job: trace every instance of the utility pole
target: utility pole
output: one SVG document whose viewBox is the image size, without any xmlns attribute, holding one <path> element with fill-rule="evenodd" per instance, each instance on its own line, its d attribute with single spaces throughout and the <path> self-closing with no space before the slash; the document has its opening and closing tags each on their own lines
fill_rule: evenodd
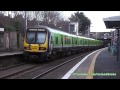
<svg viewBox="0 0 120 90">
<path fill-rule="evenodd" d="M 38 20 L 38 27 L 39 25 L 39 11 L 37 16 Z"/>
<path fill-rule="evenodd" d="M 25 30 L 24 31 L 28 30 L 27 29 L 27 11 L 25 11 Z"/>
</svg>

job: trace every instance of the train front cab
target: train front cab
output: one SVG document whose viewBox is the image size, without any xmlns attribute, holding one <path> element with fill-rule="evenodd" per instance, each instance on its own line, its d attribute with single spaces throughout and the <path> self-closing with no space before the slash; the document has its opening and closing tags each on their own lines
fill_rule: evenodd
<svg viewBox="0 0 120 90">
<path fill-rule="evenodd" d="M 24 41 L 24 59 L 27 60 L 32 60 L 41 61 L 45 60 L 47 54 L 48 44 L 48 30 L 43 28 L 35 28 L 33 29 L 31 28 L 27 30 L 25 34 Z"/>
</svg>

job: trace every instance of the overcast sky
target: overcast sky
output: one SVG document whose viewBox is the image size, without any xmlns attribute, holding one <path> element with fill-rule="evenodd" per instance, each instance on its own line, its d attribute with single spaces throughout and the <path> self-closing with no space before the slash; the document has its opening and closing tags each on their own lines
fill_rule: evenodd
<svg viewBox="0 0 120 90">
<path fill-rule="evenodd" d="M 120 11 L 79 11 L 82 12 L 90 19 L 92 24 L 91 25 L 90 32 L 108 32 L 112 30 L 110 29 L 106 29 L 105 25 L 103 21 L 103 17 L 104 18 L 115 16 L 119 16 L 120 15 Z M 66 18 L 71 16 L 71 14 L 72 14 L 77 11 L 63 11 L 63 14 Z"/>
</svg>

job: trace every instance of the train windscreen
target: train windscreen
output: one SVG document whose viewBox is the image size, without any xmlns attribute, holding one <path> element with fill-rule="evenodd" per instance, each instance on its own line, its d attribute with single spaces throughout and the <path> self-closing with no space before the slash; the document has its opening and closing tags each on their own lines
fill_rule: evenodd
<svg viewBox="0 0 120 90">
<path fill-rule="evenodd" d="M 44 32 L 38 32 L 37 34 L 37 38 L 36 43 L 44 43 L 46 38 L 46 33 Z"/>
<path fill-rule="evenodd" d="M 27 32 L 26 41 L 26 42 L 30 44 L 35 43 L 35 32 Z"/>
<path fill-rule="evenodd" d="M 47 35 L 46 31 L 27 31 L 26 34 L 26 42 L 30 44 L 41 44 L 45 43 L 46 37 L 46 33 Z"/>
</svg>

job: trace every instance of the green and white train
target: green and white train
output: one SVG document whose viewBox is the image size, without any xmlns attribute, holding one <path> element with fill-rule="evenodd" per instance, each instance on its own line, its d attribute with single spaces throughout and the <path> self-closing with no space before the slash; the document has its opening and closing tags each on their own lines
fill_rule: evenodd
<svg viewBox="0 0 120 90">
<path fill-rule="evenodd" d="M 54 59 L 58 57 L 62 57 L 66 55 L 70 55 L 75 53 L 80 52 L 96 49 L 101 48 L 103 46 L 103 42 L 102 41 L 90 38 L 89 38 L 78 36 L 71 34 L 58 30 L 45 26 L 43 26 L 39 25 L 41 26 L 36 26 L 28 28 L 25 33 L 24 42 L 24 56 L 25 58 L 34 59 L 42 61 L 49 59 L 47 58 Z"/>
</svg>

